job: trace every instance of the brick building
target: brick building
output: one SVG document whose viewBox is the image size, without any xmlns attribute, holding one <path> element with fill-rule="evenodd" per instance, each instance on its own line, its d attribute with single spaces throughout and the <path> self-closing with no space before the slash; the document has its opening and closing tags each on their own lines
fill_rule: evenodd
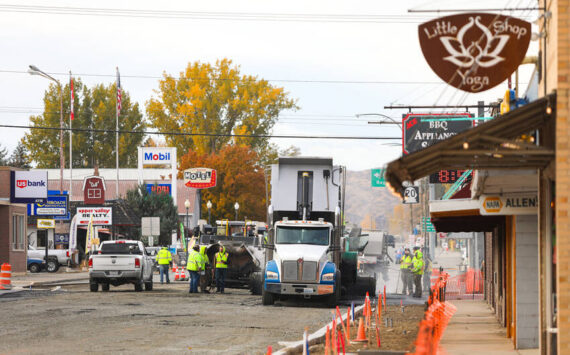
<svg viewBox="0 0 570 355">
<path fill-rule="evenodd" d="M 16 170 L 21 170 L 15 168 L 0 166 L 0 264 L 5 263 L 11 264 L 13 272 L 26 272 L 27 264 L 26 258 L 27 254 L 27 213 L 25 204 L 16 204 L 10 203 L 10 172 Z"/>
</svg>

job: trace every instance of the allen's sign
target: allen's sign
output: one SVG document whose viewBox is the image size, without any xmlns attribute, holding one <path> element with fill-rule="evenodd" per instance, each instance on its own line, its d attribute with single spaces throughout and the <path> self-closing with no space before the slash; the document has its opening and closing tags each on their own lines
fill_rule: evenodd
<svg viewBox="0 0 570 355">
<path fill-rule="evenodd" d="M 538 197 L 536 193 L 525 193 L 527 194 L 502 195 L 504 196 L 494 195 L 483 195 L 479 196 L 480 208 L 479 212 L 483 215 L 532 215 L 538 213 Z"/>
<path fill-rule="evenodd" d="M 202 189 L 214 187 L 216 186 L 216 170 L 207 168 L 192 168 L 184 171 L 184 178 L 185 186 L 193 188 Z"/>
<path fill-rule="evenodd" d="M 493 87 L 504 81 L 513 73 L 524 58 L 528 48 L 531 35 L 531 24 L 513 17 L 486 13 L 469 13 L 442 17 L 419 25 L 419 39 L 423 54 L 433 71 L 448 84 L 464 91 L 475 93 L 484 91 Z"/>
</svg>

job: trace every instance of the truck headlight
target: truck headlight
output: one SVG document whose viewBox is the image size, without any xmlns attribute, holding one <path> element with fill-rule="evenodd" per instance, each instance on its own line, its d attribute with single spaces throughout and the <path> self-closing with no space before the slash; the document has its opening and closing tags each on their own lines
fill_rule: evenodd
<svg viewBox="0 0 570 355">
<path fill-rule="evenodd" d="M 266 271 L 266 279 L 273 280 L 278 280 L 278 274 L 275 272 L 270 271 Z"/>
<path fill-rule="evenodd" d="M 334 281 L 334 278 L 335 274 L 333 273 L 325 273 L 327 274 L 323 274 L 322 279 L 322 281 Z"/>
</svg>

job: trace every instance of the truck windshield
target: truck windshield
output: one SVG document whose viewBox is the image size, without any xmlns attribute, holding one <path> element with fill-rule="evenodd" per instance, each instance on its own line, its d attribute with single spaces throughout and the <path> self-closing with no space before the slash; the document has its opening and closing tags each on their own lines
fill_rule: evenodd
<svg viewBox="0 0 570 355">
<path fill-rule="evenodd" d="M 276 244 L 304 244 L 325 245 L 329 245 L 329 228 L 304 228 L 294 227 L 278 226 L 276 234 Z"/>
<path fill-rule="evenodd" d="M 137 244 L 131 243 L 114 243 L 110 244 L 102 244 L 100 254 L 132 254 L 141 255 L 142 253 Z"/>
</svg>

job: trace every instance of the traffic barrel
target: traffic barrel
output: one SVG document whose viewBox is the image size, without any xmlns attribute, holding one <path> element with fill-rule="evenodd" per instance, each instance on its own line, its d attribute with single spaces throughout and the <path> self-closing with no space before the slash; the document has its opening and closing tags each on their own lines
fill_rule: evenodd
<svg viewBox="0 0 570 355">
<path fill-rule="evenodd" d="M 10 264 L 6 263 L 5 263 L 1 265 L 0 272 L 0 289 L 9 290 L 12 288 L 11 281 L 11 277 L 12 269 Z"/>
</svg>

